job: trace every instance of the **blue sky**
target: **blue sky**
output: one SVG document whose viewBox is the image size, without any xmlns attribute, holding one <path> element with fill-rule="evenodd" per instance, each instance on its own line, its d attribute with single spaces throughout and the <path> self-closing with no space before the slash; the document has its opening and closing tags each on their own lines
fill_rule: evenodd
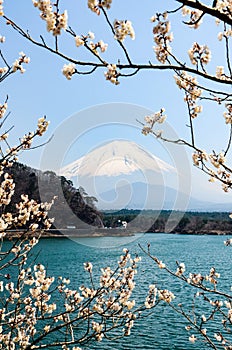
<svg viewBox="0 0 232 350">
<path fill-rule="evenodd" d="M 115 103 L 138 105 L 148 111 L 156 111 L 165 106 L 169 124 L 181 138 L 189 138 L 189 129 L 185 126 L 188 122 L 185 104 L 183 102 L 183 94 L 175 86 L 172 72 L 142 72 L 131 78 L 120 78 L 120 86 L 115 86 L 104 79 L 104 69 L 87 76 L 74 76 L 70 82 L 62 75 L 61 70 L 63 66 L 67 62 L 27 42 L 15 32 L 1 22 L 0 35 L 6 36 L 6 41 L 1 47 L 8 61 L 12 63 L 20 51 L 24 51 L 31 59 L 30 65 L 25 66 L 26 74 L 17 73 L 2 84 L 1 95 L 1 101 L 8 93 L 11 116 L 9 123 L 15 125 L 11 138 L 11 144 L 15 143 L 19 137 L 29 130 L 35 129 L 37 118 L 45 114 L 51 123 L 47 134 L 43 141 L 56 132 L 57 128 L 61 128 L 64 121 L 75 115 L 79 118 L 75 124 L 75 128 L 83 124 L 83 113 L 79 113 L 97 105 Z M 137 38 L 133 41 L 127 37 L 125 43 L 134 62 L 141 62 L 146 63 L 150 60 L 156 64 L 155 56 L 153 52 L 152 25 L 148 19 L 156 12 L 175 8 L 175 1 L 161 1 L 147 0 L 144 7 L 132 0 L 126 1 L 114 1 L 109 14 L 110 19 L 131 19 Z M 99 128 L 93 113 L 90 129 L 86 130 L 68 149 L 65 156 L 64 163 L 80 157 L 87 151 L 110 139 L 128 139 L 136 142 L 152 153 L 171 164 L 172 160 L 167 147 L 151 137 L 143 137 L 135 120 L 135 127 L 125 127 L 122 116 L 109 115 L 110 124 Z M 180 22 L 173 21 L 172 28 L 174 34 L 173 51 L 189 64 L 189 60 L 186 52 L 191 46 L 193 42 L 199 40 L 200 44 L 207 44 L 213 51 L 212 61 L 208 69 L 214 71 L 216 65 L 224 65 L 223 44 L 218 42 L 216 38 L 219 28 L 214 24 L 214 20 L 205 18 L 203 25 L 198 31 L 188 29 Z M 109 44 L 108 51 L 103 55 L 110 62 L 114 63 L 119 59 L 124 60 L 121 50 L 112 39 L 103 17 L 92 13 L 87 7 L 87 1 L 78 1 L 72 2 L 63 1 L 64 6 L 68 6 L 69 16 L 69 22 L 78 34 L 85 34 L 93 30 L 97 40 L 102 39 Z M 222 117 L 223 108 L 211 103 L 203 105 L 204 111 L 195 122 L 196 139 L 200 147 L 210 151 L 214 149 L 219 151 L 225 148 L 225 136 L 228 132 Z M 13 1 L 5 0 L 4 5 L 6 15 L 31 33 L 37 39 L 41 33 L 51 43 L 52 37 L 46 32 L 45 23 L 39 17 L 39 12 L 33 5 L 31 0 L 23 0 L 17 6 Z M 219 185 L 208 183 L 206 176 L 192 167 L 191 181 L 193 195 L 202 199 L 221 202 L 230 200 L 230 194 L 224 194 Z M 60 47 L 72 56 L 85 60 L 89 58 L 83 48 L 76 48 L 73 40 L 62 37 Z M 34 151 L 23 153 L 20 160 L 34 167 L 40 167 L 42 148 Z M 189 161 L 191 166 L 191 151 L 185 150 L 189 156 Z"/>
</svg>

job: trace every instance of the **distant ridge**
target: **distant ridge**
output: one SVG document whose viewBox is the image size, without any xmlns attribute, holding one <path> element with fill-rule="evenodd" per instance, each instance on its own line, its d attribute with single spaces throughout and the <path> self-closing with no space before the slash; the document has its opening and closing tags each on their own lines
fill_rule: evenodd
<svg viewBox="0 0 232 350">
<path fill-rule="evenodd" d="M 174 209 L 177 210 L 198 211 L 203 212 L 208 211 L 212 212 L 216 211 L 221 212 L 232 212 L 232 204 L 228 203 L 214 203 L 206 201 L 202 201 L 183 193 L 178 193 L 183 202 L 180 200 L 180 205 L 176 206 L 175 202 L 177 197 L 177 190 L 169 187 L 164 187 L 157 185 L 148 185 L 141 182 L 138 182 L 130 184 L 130 191 L 127 185 L 117 187 L 117 192 L 113 189 L 99 194 L 98 208 L 101 210 L 107 210 L 114 209 L 118 210 L 123 208 L 130 209 L 135 209 L 170 210 Z M 130 192 L 131 196 L 128 201 L 126 197 Z M 181 206 L 182 202 L 187 203 L 185 207 Z M 147 193 L 148 191 L 150 195 L 146 199 Z"/>
</svg>

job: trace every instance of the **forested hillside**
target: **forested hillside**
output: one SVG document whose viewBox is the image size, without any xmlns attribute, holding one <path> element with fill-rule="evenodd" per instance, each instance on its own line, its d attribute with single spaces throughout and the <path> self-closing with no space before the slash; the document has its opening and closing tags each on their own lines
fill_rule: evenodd
<svg viewBox="0 0 232 350">
<path fill-rule="evenodd" d="M 176 227 L 171 231 L 175 233 L 188 234 L 232 234 L 232 220 L 229 216 L 229 212 L 188 212 L 184 213 L 176 212 Z M 171 213 L 171 211 L 165 210 L 160 212 L 149 210 L 144 210 L 142 213 L 137 210 L 129 210 L 126 209 L 115 212 L 109 211 L 104 213 L 103 218 L 104 225 L 108 227 L 115 227 L 119 226 L 121 221 L 128 221 L 128 229 L 139 231 L 139 229 L 143 227 L 145 221 L 147 222 L 146 226 L 150 228 L 146 231 L 153 232 L 165 232 L 165 227 Z M 175 225 L 175 214 L 172 220 Z M 182 217 L 179 221 L 180 214 L 182 214 Z M 134 220 L 136 217 L 136 227 Z"/>
<path fill-rule="evenodd" d="M 73 213 L 75 218 L 79 218 L 77 227 L 75 219 L 76 228 L 83 228 L 87 225 L 84 223 L 98 227 L 102 227 L 101 213 L 95 208 L 94 199 L 87 195 L 82 188 L 76 190 L 71 181 L 62 176 L 57 176 L 54 172 L 50 171 L 43 172 L 19 163 L 14 163 L 13 166 L 7 169 L 7 173 L 13 176 L 14 181 L 16 185 L 14 194 L 8 209 L 12 212 L 16 212 L 15 204 L 21 200 L 21 194 L 24 194 L 37 201 L 51 201 L 54 196 L 56 197 L 49 216 L 55 218 L 54 225 L 55 228 L 65 228 L 70 225 L 73 225 Z"/>
</svg>

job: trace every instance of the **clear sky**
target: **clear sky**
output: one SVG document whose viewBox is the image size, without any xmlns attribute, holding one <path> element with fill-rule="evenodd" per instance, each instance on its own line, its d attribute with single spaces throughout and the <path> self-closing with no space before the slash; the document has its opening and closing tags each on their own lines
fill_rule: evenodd
<svg viewBox="0 0 232 350">
<path fill-rule="evenodd" d="M 143 111 L 156 111 L 165 106 L 169 125 L 179 137 L 188 139 L 189 135 L 188 120 L 182 92 L 176 88 L 172 71 L 161 72 L 157 71 L 141 72 L 133 77 L 120 79 L 120 85 L 116 86 L 105 80 L 104 73 L 105 69 L 99 70 L 91 75 L 83 76 L 75 75 L 70 82 L 62 75 L 61 70 L 66 61 L 49 53 L 27 42 L 1 20 L 0 35 L 6 36 L 6 42 L 1 45 L 2 51 L 9 62 L 13 62 L 20 51 L 24 51 L 31 59 L 30 65 L 25 66 L 26 71 L 23 75 L 18 72 L 1 84 L 1 102 L 9 94 L 9 108 L 11 112 L 9 123 L 15 126 L 11 136 L 12 145 L 27 131 L 35 129 L 37 118 L 43 115 L 47 116 L 51 123 L 44 141 L 59 130 L 62 138 L 62 124 L 76 116 L 75 129 L 77 134 L 67 148 L 65 155 L 64 164 L 73 161 L 108 140 L 121 139 L 132 140 L 162 159 L 169 163 L 173 163 L 172 152 L 167 147 L 151 137 L 143 137 L 135 118 L 143 119 Z M 120 2 L 115 0 L 109 12 L 110 19 L 128 19 L 132 21 L 135 31 L 136 38 L 133 42 L 130 38 L 124 40 L 133 61 L 138 63 L 157 62 L 152 48 L 154 44 L 150 17 L 157 12 L 175 8 L 175 1 L 166 0 L 162 1 L 147 0 L 143 6 L 140 1 L 129 0 Z M 204 22 L 199 30 L 188 29 L 180 22 L 184 19 L 174 16 L 172 23 L 172 30 L 174 34 L 173 51 L 189 64 L 189 59 L 186 51 L 190 48 L 193 42 L 198 40 L 200 44 L 207 44 L 212 50 L 212 62 L 209 66 L 209 71 L 214 72 L 216 65 L 224 65 L 224 47 L 216 38 L 219 30 L 212 19 L 205 18 Z M 85 34 L 91 31 L 95 33 L 96 41 L 101 39 L 109 44 L 108 51 L 102 55 L 110 62 L 116 63 L 118 59 L 125 61 L 122 52 L 115 41 L 111 37 L 110 32 L 102 16 L 98 16 L 87 8 L 87 0 L 74 1 L 60 1 L 62 10 L 68 5 L 69 23 L 78 34 Z M 223 108 L 211 103 L 203 103 L 204 111 L 195 122 L 196 139 L 200 146 L 208 151 L 215 149 L 219 151 L 225 148 L 225 142 L 228 131 L 222 118 Z M 9 0 L 5 0 L 4 4 L 5 14 L 25 29 L 29 30 L 30 34 L 38 40 L 41 33 L 48 42 L 52 42 L 51 35 L 46 32 L 46 23 L 39 18 L 39 11 L 33 5 L 31 0 L 22 0 L 18 3 Z M 90 124 L 85 124 L 85 110 L 94 111 L 95 105 L 119 103 L 137 106 L 141 113 L 135 116 L 133 125 L 125 125 L 123 115 L 117 115 L 109 113 L 109 122 L 99 126 L 99 116 L 93 113 Z M 205 175 L 192 167 L 191 180 L 193 196 L 206 200 L 217 202 L 230 201 L 230 194 L 224 194 L 219 185 L 209 184 Z M 75 58 L 86 60 L 94 60 L 86 52 L 83 47 L 76 48 L 73 39 L 66 39 L 62 35 L 60 48 Z M 21 161 L 36 168 L 40 168 L 43 149 L 39 149 L 22 154 Z M 186 150 L 189 160 L 191 166 L 191 152 Z M 68 135 L 63 135 L 65 140 L 69 140 Z M 130 124 L 134 116 L 130 115 Z M 70 134 L 74 131 L 70 125 Z M 184 151 L 180 150 L 180 157 Z M 77 130 L 80 125 L 81 132 Z"/>
</svg>

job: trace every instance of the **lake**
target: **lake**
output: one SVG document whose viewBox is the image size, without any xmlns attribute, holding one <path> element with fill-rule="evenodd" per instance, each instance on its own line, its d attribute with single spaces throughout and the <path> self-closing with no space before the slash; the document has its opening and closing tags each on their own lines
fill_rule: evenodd
<svg viewBox="0 0 232 350">
<path fill-rule="evenodd" d="M 229 237 L 216 236 L 177 235 L 173 234 L 145 234 L 130 242 L 126 237 L 112 238 L 106 237 L 71 240 L 64 238 L 42 239 L 35 249 L 41 251 L 37 260 L 46 266 L 50 275 L 67 277 L 71 279 L 74 287 L 79 286 L 83 283 L 86 275 L 83 270 L 83 262 L 90 261 L 93 265 L 93 272 L 99 275 L 99 268 L 109 266 L 116 267 L 118 259 L 122 252 L 123 247 L 129 248 L 130 252 L 142 256 L 142 260 L 139 266 L 136 278 L 135 299 L 144 302 L 149 285 L 154 283 L 163 289 L 170 289 L 176 296 L 176 302 L 182 302 L 185 307 L 191 310 L 191 301 L 195 290 L 178 282 L 158 269 L 150 259 L 144 255 L 138 245 L 140 242 L 145 248 L 149 241 L 151 252 L 175 270 L 177 265 L 174 261 L 185 262 L 187 272 L 200 272 L 205 275 L 213 265 L 221 273 L 220 284 L 230 292 L 231 280 L 231 247 L 226 247 L 222 242 Z M 207 345 L 200 342 L 190 343 L 188 339 L 189 335 L 185 328 L 188 323 L 166 306 L 158 306 L 150 316 L 136 322 L 130 336 L 113 342 L 104 340 L 99 343 L 95 342 L 82 349 L 121 350 L 147 349 L 154 350 L 161 350 L 210 349 Z M 102 245 L 106 248 L 98 248 Z"/>
</svg>

